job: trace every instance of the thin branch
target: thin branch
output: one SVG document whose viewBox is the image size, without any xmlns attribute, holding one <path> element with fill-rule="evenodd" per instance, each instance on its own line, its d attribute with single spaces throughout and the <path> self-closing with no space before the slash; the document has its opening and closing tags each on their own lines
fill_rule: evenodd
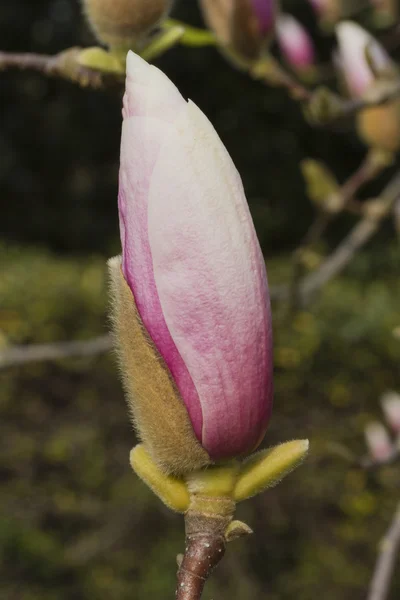
<svg viewBox="0 0 400 600">
<path fill-rule="evenodd" d="M 338 118 L 345 118 L 353 116 L 361 110 L 366 108 L 379 106 L 387 103 L 399 97 L 400 95 L 400 80 L 398 79 L 391 81 L 387 81 L 384 86 L 375 86 L 369 90 L 368 94 L 361 99 L 355 99 L 344 101 L 341 108 L 340 114 L 338 114 Z"/>
<path fill-rule="evenodd" d="M 49 77 L 58 77 L 72 82 L 84 87 L 89 87 L 97 89 L 116 82 L 118 78 L 110 74 L 106 74 L 84 67 L 79 64 L 78 58 L 83 48 L 73 47 L 55 55 L 49 55 L 29 53 L 14 53 L 0 52 L 0 70 L 7 70 L 11 69 L 35 71 Z"/>
<path fill-rule="evenodd" d="M 310 296 L 337 275 L 349 264 L 356 252 L 366 244 L 379 228 L 381 221 L 390 214 L 393 206 L 400 194 L 400 172 L 398 172 L 382 192 L 380 198 L 366 205 L 363 210 L 363 217 L 344 240 L 336 249 L 322 264 L 319 269 L 303 278 L 299 288 L 299 297 L 303 304 L 307 302 Z M 272 300 L 287 300 L 290 296 L 290 285 L 272 287 L 270 293 Z"/>
<path fill-rule="evenodd" d="M 87 341 L 72 341 L 44 344 L 39 344 L 15 346 L 0 352 L 0 370 L 10 367 L 37 362 L 51 361 L 73 357 L 89 357 L 108 352 L 112 347 L 111 337 L 108 335 L 103 335 Z"/>
<path fill-rule="evenodd" d="M 325 210 L 320 211 L 304 237 L 300 245 L 293 254 L 293 270 L 289 296 L 289 315 L 292 315 L 300 302 L 301 298 L 299 296 L 301 279 L 304 275 L 303 254 L 320 240 L 322 236 L 332 221 L 344 211 L 348 209 L 356 194 L 360 188 L 375 177 L 384 167 L 382 161 L 377 161 L 374 152 L 370 151 L 367 155 L 365 159 L 360 166 L 345 182 L 335 196 L 337 196 L 337 204 L 339 208 L 334 212 L 329 212 Z"/>
<path fill-rule="evenodd" d="M 395 515 L 391 523 L 389 528 L 380 543 L 380 548 L 378 558 L 376 563 L 367 598 L 367 600 L 386 600 L 389 593 L 396 560 L 400 544 L 400 502 L 397 507 Z"/>
<path fill-rule="evenodd" d="M 309 90 L 282 67 L 272 56 L 269 56 L 264 59 L 254 64 L 248 65 L 248 71 L 251 77 L 268 85 L 286 88 L 289 92 L 291 96 L 297 100 L 304 102 L 308 102 L 312 100 L 314 96 L 314 92 Z"/>
</svg>

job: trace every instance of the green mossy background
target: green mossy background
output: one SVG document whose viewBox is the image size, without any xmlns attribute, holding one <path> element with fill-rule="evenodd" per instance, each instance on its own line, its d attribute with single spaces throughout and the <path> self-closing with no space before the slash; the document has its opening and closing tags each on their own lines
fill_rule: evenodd
<svg viewBox="0 0 400 600">
<path fill-rule="evenodd" d="M 282 305 L 274 306 L 276 386 L 274 415 L 264 443 L 268 445 L 296 437 L 310 437 L 312 450 L 309 460 L 275 489 L 240 506 L 237 514 L 255 529 L 254 538 L 234 543 L 206 589 L 205 599 L 267 598 L 271 600 L 364 599 L 379 543 L 400 497 L 398 464 L 368 473 L 352 466 L 339 453 L 364 454 L 363 429 L 368 420 L 381 418 L 379 396 L 388 389 L 400 389 L 400 342 L 392 334 L 400 324 L 400 247 L 390 220 L 377 237 L 312 304 L 289 320 Z M 135 441 L 127 415 L 113 354 L 104 356 L 36 364 L 0 371 L 0 597 L 9 600 L 99 600 L 173 597 L 177 555 L 183 548 L 183 520 L 165 509 L 130 471 L 127 457 Z M 120 251 L 116 203 L 121 99 L 109 93 L 80 90 L 65 82 L 45 79 L 35 74 L 9 72 L 0 75 L 0 196 L 3 208 L 0 221 L 0 349 L 10 344 L 91 338 L 107 331 L 107 258 Z M 241 172 L 266 259 L 271 283 L 283 282 L 290 274 L 290 256 L 313 217 L 298 163 L 308 155 L 326 161 L 341 181 L 355 169 L 365 151 L 350 129 L 335 131 L 312 130 L 302 119 L 300 110 L 283 91 L 264 88 L 231 69 L 215 51 L 178 49 L 170 52 L 157 63 L 211 118 Z M 93 43 L 76 2 L 65 0 L 4 0 L 0 7 L 0 36 L 2 50 L 55 52 L 72 45 Z M 330 228 L 320 252 L 327 253 L 354 223 L 348 216 Z M 193 24 L 202 23 L 194 0 L 180 0 L 175 15 Z M 302 2 L 291 2 L 296 13 L 316 32 L 311 12 Z M 391 172 L 363 192 L 366 197 L 377 192 Z M 332 40 L 318 39 L 322 59 L 326 58 Z M 390 600 L 400 597 L 400 577 L 396 574 Z"/>
</svg>

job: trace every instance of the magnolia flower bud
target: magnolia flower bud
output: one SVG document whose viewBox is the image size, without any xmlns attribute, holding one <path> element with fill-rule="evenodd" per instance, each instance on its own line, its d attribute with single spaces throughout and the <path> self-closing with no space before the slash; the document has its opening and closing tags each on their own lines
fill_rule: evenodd
<svg viewBox="0 0 400 600">
<path fill-rule="evenodd" d="M 109 46 L 130 46 L 132 42 L 143 37 L 168 15 L 172 5 L 173 0 L 83 0 L 84 9 L 89 23 L 99 40 Z"/>
<path fill-rule="evenodd" d="M 318 16 L 321 20 L 323 24 L 329 25 L 333 25 L 339 21 L 342 16 L 343 10 L 343 0 L 309 0 L 314 9 Z"/>
<path fill-rule="evenodd" d="M 245 59 L 257 59 L 270 41 L 274 31 L 277 9 L 277 0 L 199 0 L 207 24 L 215 33 L 219 42 L 223 47 L 233 50 Z"/>
<path fill-rule="evenodd" d="M 378 24 L 385 26 L 393 24 L 399 16 L 399 5 L 398 0 L 369 0 L 374 9 L 376 18 Z"/>
<path fill-rule="evenodd" d="M 186 102 L 171 81 L 160 71 L 130 52 L 127 59 L 127 82 L 124 100 L 119 199 L 122 259 L 111 261 L 114 297 L 114 324 L 130 406 L 139 434 L 152 457 L 165 472 L 183 473 L 211 462 L 248 454 L 257 447 L 264 435 L 272 408 L 272 347 L 271 318 L 265 266 L 239 175 L 213 127 L 201 111 L 191 102 Z"/>
<path fill-rule="evenodd" d="M 400 434 L 400 394 L 391 391 L 384 394 L 381 400 L 383 410 L 386 420 L 388 424 L 396 434 Z"/>
<path fill-rule="evenodd" d="M 394 449 L 386 428 L 379 422 L 371 422 L 365 429 L 365 439 L 371 458 L 377 462 L 385 462 L 392 456 Z"/>
<path fill-rule="evenodd" d="M 313 41 L 306 30 L 292 15 L 283 14 L 278 18 L 277 25 L 277 38 L 279 46 L 284 57 L 290 66 L 295 70 L 301 73 L 306 73 L 310 71 L 315 64 L 315 51 Z"/>
<path fill-rule="evenodd" d="M 343 73 L 350 94 L 355 98 L 360 98 L 369 93 L 374 86 L 384 86 L 392 79 L 398 76 L 396 67 L 384 48 L 365 30 L 357 24 L 352 22 L 342 22 L 337 28 L 340 56 Z M 396 100 L 386 104 L 361 110 L 357 116 L 357 128 L 360 136 L 367 145 L 389 152 L 396 152 L 400 146 L 400 101 Z"/>
</svg>

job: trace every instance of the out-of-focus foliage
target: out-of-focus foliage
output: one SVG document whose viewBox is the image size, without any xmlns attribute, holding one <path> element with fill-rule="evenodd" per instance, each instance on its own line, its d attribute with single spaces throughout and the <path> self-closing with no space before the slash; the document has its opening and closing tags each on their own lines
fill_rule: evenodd
<svg viewBox="0 0 400 600">
<path fill-rule="evenodd" d="M 363 454 L 363 425 L 380 414 L 378 399 L 381 390 L 397 386 L 400 345 L 390 334 L 398 322 L 400 287 L 396 274 L 400 251 L 388 245 L 385 266 L 371 254 L 356 261 L 345 277 L 328 286 L 313 310 L 299 313 L 289 325 L 281 314 L 276 316 L 276 408 L 266 445 L 301 435 L 311 437 L 313 451 L 307 463 L 277 488 L 241 506 L 238 513 L 256 529 L 254 539 L 231 545 L 226 559 L 210 583 L 209 597 L 233 598 L 270 596 L 277 599 L 307 598 L 322 592 L 327 599 L 362 597 L 375 556 L 377 542 L 391 514 L 398 489 L 399 467 L 394 465 L 370 474 L 350 466 L 335 447 L 341 444 L 356 456 Z M 12 369 L 0 374 L 1 447 L 0 472 L 2 478 L 0 544 L 2 563 L 1 597 L 22 599 L 117 598 L 146 597 L 161 598 L 174 587 L 175 555 L 182 549 L 183 535 L 181 518 L 168 512 L 129 470 L 127 453 L 135 441 L 127 421 L 125 406 L 112 355 L 93 359 L 73 359 Z M 107 304 L 104 261 L 99 257 L 70 259 L 27 247 L 23 251 L 11 247 L 1 260 L 2 336 L 12 341 L 41 341 L 87 337 L 103 331 Z M 273 280 L 282 271 L 282 258 L 268 260 Z"/>
<path fill-rule="evenodd" d="M 275 489 L 241 506 L 237 514 L 256 530 L 254 538 L 232 544 L 225 559 L 210 582 L 204 598 L 242 598 L 351 600 L 364 599 L 379 542 L 398 500 L 400 467 L 393 465 L 369 473 L 353 466 L 343 456 L 364 454 L 363 429 L 368 420 L 380 418 L 379 396 L 387 389 L 399 389 L 400 341 L 391 334 L 400 324 L 399 245 L 390 222 L 372 244 L 358 256 L 342 277 L 329 284 L 313 305 L 291 317 L 282 305 L 274 306 L 276 383 L 275 412 L 264 444 L 269 445 L 297 437 L 309 437 L 313 448 L 308 462 Z M 97 600 L 172 597 L 175 583 L 175 555 L 183 549 L 183 519 L 167 511 L 130 471 L 127 455 L 136 441 L 129 424 L 115 362 L 112 355 L 19 367 L 0 372 L 0 597 L 9 600 Z M 119 251 L 116 198 L 121 99 L 112 94 L 83 91 L 61 81 L 50 81 L 30 73 L 0 73 L 0 193 L 2 198 L 0 264 L 0 345 L 91 338 L 107 328 L 106 258 Z M 365 151 L 350 131 L 316 131 L 305 125 L 298 107 L 282 91 L 267 89 L 232 70 L 213 50 L 173 49 L 158 64 L 211 118 L 241 171 L 266 258 L 272 284 L 290 277 L 291 251 L 303 237 L 313 213 L 299 168 L 301 159 L 311 156 L 326 162 L 341 181 L 354 170 Z M 80 17 L 77 2 L 62 0 L 4 0 L 0 6 L 1 49 L 55 52 L 73 44 L 93 43 Z M 321 251 L 327 254 L 337 239 L 353 225 L 353 217 L 345 217 L 332 227 Z M 177 17 L 200 25 L 195 3 L 182 0 L 177 7 Z M 292 2 L 298 16 L 315 28 L 310 10 Z M 400 596 L 400 578 L 394 580 L 391 600 Z M 325 55 L 327 42 L 320 39 L 320 52 Z M 375 194 L 378 184 L 366 190 Z"/>
</svg>

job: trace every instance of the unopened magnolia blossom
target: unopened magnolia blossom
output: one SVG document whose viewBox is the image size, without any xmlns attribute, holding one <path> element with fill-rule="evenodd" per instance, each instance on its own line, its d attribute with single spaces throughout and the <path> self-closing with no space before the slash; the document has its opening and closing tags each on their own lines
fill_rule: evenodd
<svg viewBox="0 0 400 600">
<path fill-rule="evenodd" d="M 246 59 L 257 59 L 273 36 L 277 12 L 277 0 L 199 0 L 207 24 L 215 33 L 218 40 L 223 47 L 233 50 L 240 56 Z"/>
<path fill-rule="evenodd" d="M 376 421 L 369 424 L 365 429 L 365 436 L 366 442 L 371 458 L 378 462 L 383 462 L 389 459 L 393 453 L 393 444 L 385 427 L 380 422 Z"/>
<path fill-rule="evenodd" d="M 315 63 L 315 51 L 313 41 L 303 26 L 299 22 L 299 21 L 290 15 L 286 14 L 282 14 L 278 19 L 277 24 L 277 40 L 283 55 L 287 62 L 296 70 L 305 71 L 313 67 Z"/>
<path fill-rule="evenodd" d="M 212 125 L 196 105 L 185 100 L 170 80 L 159 70 L 130 52 L 127 61 L 127 86 L 124 100 L 119 199 L 123 284 L 123 299 L 116 318 L 124 364 L 128 363 L 139 344 L 138 338 L 129 339 L 129 329 L 135 330 L 134 306 L 137 311 L 145 333 L 158 356 L 142 399 L 135 387 L 146 368 L 143 357 L 137 359 L 132 377 L 126 377 L 128 391 L 133 386 L 130 404 L 141 437 L 153 451 L 156 460 L 167 470 L 183 470 L 174 462 L 195 459 L 196 467 L 218 460 L 248 454 L 257 447 L 264 435 L 272 408 L 272 343 L 271 318 L 265 265 L 238 172 Z M 163 403 L 155 398 L 164 396 L 165 385 L 155 393 L 162 373 L 167 373 L 174 398 Z M 188 424 L 184 435 L 179 433 L 183 423 L 182 409 Z M 114 274 L 121 268 L 113 264 Z M 155 399 L 150 401 L 153 386 Z"/>
<path fill-rule="evenodd" d="M 339 24 L 336 29 L 339 45 L 339 52 L 344 75 L 349 91 L 353 97 L 361 97 L 375 81 L 376 76 L 367 59 L 367 52 L 373 62 L 375 72 L 391 69 L 393 64 L 390 57 L 378 41 L 368 32 L 356 23 L 350 21 L 346 21 Z"/>
<path fill-rule="evenodd" d="M 309 0 L 317 14 L 323 22 L 329 25 L 332 25 L 339 21 L 342 16 L 343 8 L 343 0 Z"/>
<path fill-rule="evenodd" d="M 400 394 L 393 391 L 384 394 L 381 400 L 382 406 L 385 416 L 386 420 L 388 424 L 396 434 L 400 434 Z"/>
<path fill-rule="evenodd" d="M 341 67 L 343 76 L 350 94 L 353 98 L 362 98 L 377 87 L 384 92 L 386 86 L 394 79 L 398 77 L 397 68 L 385 50 L 378 41 L 359 25 L 349 21 L 340 23 L 337 27 L 337 34 L 339 45 L 339 58 L 338 63 Z M 357 119 L 357 126 L 360 136 L 368 146 L 387 152 L 397 152 L 400 146 L 400 101 L 396 99 L 381 106 L 367 108 L 358 112 Z"/>
</svg>

